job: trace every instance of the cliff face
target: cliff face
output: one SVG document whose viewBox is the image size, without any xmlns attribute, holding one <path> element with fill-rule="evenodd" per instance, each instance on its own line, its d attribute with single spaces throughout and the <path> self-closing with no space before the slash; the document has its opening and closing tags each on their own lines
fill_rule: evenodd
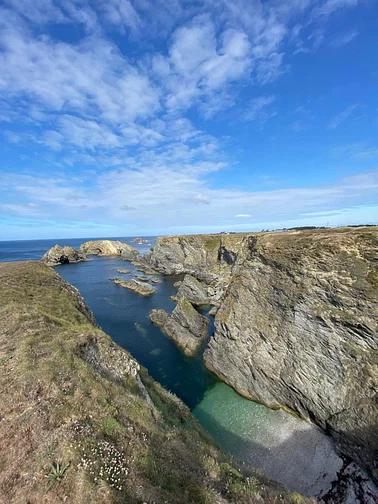
<svg viewBox="0 0 378 504">
<path fill-rule="evenodd" d="M 377 335 L 378 313 L 378 232 L 376 228 L 346 229 L 217 236 L 217 246 L 214 237 L 172 237 L 172 253 L 169 249 L 169 238 L 159 239 L 151 257 L 155 267 L 166 269 L 173 257 L 174 271 L 180 271 L 179 260 L 183 260 L 181 270 L 203 279 L 209 273 L 217 276 L 217 284 L 223 287 L 223 295 L 215 320 L 215 332 L 205 352 L 205 362 L 208 368 L 243 395 L 273 407 L 286 407 L 315 422 L 333 435 L 341 451 L 375 472 L 378 454 L 378 339 Z M 206 246 L 207 240 L 214 240 L 214 249 L 210 253 Z M 222 256 L 222 252 L 232 258 L 226 265 Z"/>
<path fill-rule="evenodd" d="M 76 289 L 65 282 L 53 270 L 39 262 L 0 263 L 0 504 L 71 502 L 81 504 L 139 503 L 144 502 L 197 503 L 298 502 L 279 488 L 251 473 L 249 481 L 230 465 L 180 401 L 153 381 L 139 364 L 96 326 L 93 316 Z"/>
</svg>

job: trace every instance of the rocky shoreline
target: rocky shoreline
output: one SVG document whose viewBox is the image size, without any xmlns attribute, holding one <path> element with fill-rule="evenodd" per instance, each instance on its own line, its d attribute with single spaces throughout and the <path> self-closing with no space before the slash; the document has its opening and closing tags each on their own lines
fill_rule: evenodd
<svg viewBox="0 0 378 504">
<path fill-rule="evenodd" d="M 340 454 L 367 470 L 376 482 L 378 477 L 378 432 L 375 425 L 378 414 L 378 341 L 377 336 L 378 310 L 378 229 L 369 227 L 328 230 L 220 235 L 177 236 L 158 238 L 152 251 L 143 256 L 148 265 L 165 274 L 186 274 L 176 296 L 177 301 L 184 294 L 193 305 L 209 303 L 219 307 L 215 316 L 215 331 L 206 348 L 204 358 L 206 367 L 245 397 L 265 404 L 270 407 L 288 409 L 315 423 L 334 438 Z"/>
<path fill-rule="evenodd" d="M 378 316 L 378 229 L 369 227 L 289 232 L 180 236 L 158 238 L 151 252 L 129 259 L 143 275 L 128 281 L 115 279 L 116 283 L 147 296 L 156 289 L 146 282 L 153 279 L 145 275 L 162 274 L 185 274 L 184 279 L 177 282 L 176 307 L 171 315 L 163 310 L 152 310 L 149 318 L 189 356 L 196 355 L 206 335 L 208 321 L 195 308 L 206 305 L 213 306 L 208 314 L 215 317 L 215 329 L 203 354 L 206 367 L 243 396 L 273 408 L 284 408 L 316 424 L 334 439 L 339 453 L 345 460 L 345 470 L 324 502 L 337 504 L 347 502 L 374 503 L 378 497 L 378 433 L 376 428 L 378 387 L 378 342 L 377 338 Z M 336 500 L 339 494 L 343 494 L 342 500 Z"/>
</svg>

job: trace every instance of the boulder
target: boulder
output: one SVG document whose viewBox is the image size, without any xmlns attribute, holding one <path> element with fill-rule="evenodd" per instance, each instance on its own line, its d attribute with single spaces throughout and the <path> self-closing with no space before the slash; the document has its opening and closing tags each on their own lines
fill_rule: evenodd
<svg viewBox="0 0 378 504">
<path fill-rule="evenodd" d="M 196 354 L 200 348 L 202 343 L 207 335 L 209 320 L 198 312 L 186 298 L 181 296 L 171 316 L 164 310 L 152 310 L 150 314 L 150 320 L 161 328 L 180 348 L 188 356 L 192 356 Z"/>
<path fill-rule="evenodd" d="M 73 248 L 69 246 L 64 246 L 56 245 L 45 253 L 41 259 L 43 263 L 49 266 L 54 266 L 62 264 L 75 263 L 87 260 L 86 256 L 80 253 Z"/>
</svg>

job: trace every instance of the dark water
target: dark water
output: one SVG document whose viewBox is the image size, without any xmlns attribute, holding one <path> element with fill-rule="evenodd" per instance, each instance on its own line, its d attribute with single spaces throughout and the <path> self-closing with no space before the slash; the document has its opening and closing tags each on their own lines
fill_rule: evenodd
<svg viewBox="0 0 378 504">
<path fill-rule="evenodd" d="M 119 286 L 110 281 L 110 278 L 119 277 L 127 279 L 136 274 L 143 275 L 130 262 L 115 258 L 91 256 L 91 261 L 57 266 L 56 271 L 66 280 L 78 289 L 93 312 L 98 323 L 118 344 L 129 351 L 141 364 L 147 368 L 151 376 L 182 399 L 190 408 L 194 408 L 201 400 L 206 390 L 214 384 L 216 380 L 205 368 L 202 361 L 202 351 L 195 358 L 187 358 L 170 339 L 163 334 L 160 329 L 151 323 L 148 316 L 153 307 L 171 312 L 175 306 L 169 297 L 178 291 L 172 284 L 182 277 L 156 275 L 163 283 L 154 285 L 156 291 L 151 297 L 144 297 Z M 46 251 L 57 243 L 71 246 L 78 249 L 81 243 L 90 239 L 51 240 L 0 242 L 0 261 L 11 261 L 40 259 Z M 149 241 L 140 245 L 132 242 L 132 238 L 119 237 L 110 239 L 118 239 L 134 246 L 142 254 L 149 250 L 155 241 L 155 237 L 144 237 Z M 133 270 L 131 274 L 125 275 L 117 272 L 117 268 Z M 212 332 L 212 318 L 208 334 Z"/>
<path fill-rule="evenodd" d="M 187 358 L 168 337 L 163 334 L 160 329 L 152 324 L 147 316 L 153 308 L 164 309 L 169 312 L 173 310 L 174 304 L 169 297 L 178 291 L 172 284 L 180 278 L 176 276 L 156 276 L 162 280 L 162 284 L 153 284 L 157 291 L 152 296 L 144 297 L 113 283 L 109 279 L 114 277 L 131 278 L 134 273 L 141 274 L 128 262 L 119 259 L 93 256 L 92 261 L 56 267 L 56 269 L 63 278 L 78 288 L 95 315 L 97 321 L 104 331 L 110 335 L 119 345 L 127 349 L 141 364 L 147 368 L 152 377 L 158 381 L 167 389 L 177 394 L 191 409 L 201 400 L 205 391 L 215 382 L 215 378 L 206 370 L 202 362 L 201 354 L 193 358 Z M 128 275 L 116 273 L 118 268 L 131 269 L 133 273 Z"/>
<path fill-rule="evenodd" d="M 162 280 L 162 284 L 154 284 L 156 291 L 151 297 L 145 297 L 114 284 L 110 279 L 116 277 L 131 278 L 138 271 L 128 262 L 116 258 L 92 256 L 90 261 L 76 264 L 60 265 L 55 269 L 65 280 L 77 287 L 92 310 L 99 325 L 121 346 L 128 350 L 149 371 L 150 375 L 166 388 L 179 396 L 191 409 L 201 423 L 213 436 L 224 450 L 240 460 L 260 469 L 269 477 L 284 484 L 291 489 L 307 495 L 313 495 L 325 492 L 343 463 L 335 453 L 332 441 L 314 426 L 282 411 L 274 411 L 241 397 L 207 371 L 202 362 L 203 349 L 195 358 L 185 357 L 172 341 L 150 322 L 148 315 L 152 308 L 162 308 L 171 312 L 175 305 L 169 298 L 178 291 L 173 285 L 180 277 L 154 275 Z M 57 243 L 78 248 L 85 239 L 53 240 L 0 242 L 0 261 L 10 261 L 38 259 L 51 247 Z M 154 237 L 148 237 L 148 243 L 140 245 L 131 242 L 131 238 L 114 238 L 128 242 L 144 254 L 154 243 Z M 133 270 L 131 274 L 124 275 L 117 272 L 117 268 Z M 214 330 L 211 322 L 209 334 Z"/>
</svg>

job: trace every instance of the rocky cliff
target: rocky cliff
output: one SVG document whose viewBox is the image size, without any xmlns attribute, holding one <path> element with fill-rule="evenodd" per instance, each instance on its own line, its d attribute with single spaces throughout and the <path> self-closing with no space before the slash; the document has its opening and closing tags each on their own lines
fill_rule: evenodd
<svg viewBox="0 0 378 504">
<path fill-rule="evenodd" d="M 174 504 L 215 503 L 285 503 L 308 502 L 298 496 L 288 494 L 250 471 L 243 474 L 231 466 L 181 402 L 151 379 L 143 368 L 125 351 L 112 342 L 95 323 L 93 316 L 76 289 L 61 279 L 55 271 L 40 262 L 31 262 L 0 264 L 0 504 L 53 504 L 64 502 L 77 504 L 170 503 Z"/>
<path fill-rule="evenodd" d="M 159 238 L 148 259 L 154 268 L 164 272 L 189 273 L 206 285 L 212 283 L 218 290 L 220 306 L 215 318 L 215 332 L 209 343 L 204 356 L 207 367 L 244 396 L 271 406 L 288 408 L 315 422 L 334 437 L 341 452 L 351 457 L 377 476 L 378 448 L 378 333 L 378 229 L 361 227 L 310 231 L 171 237 Z"/>
</svg>

